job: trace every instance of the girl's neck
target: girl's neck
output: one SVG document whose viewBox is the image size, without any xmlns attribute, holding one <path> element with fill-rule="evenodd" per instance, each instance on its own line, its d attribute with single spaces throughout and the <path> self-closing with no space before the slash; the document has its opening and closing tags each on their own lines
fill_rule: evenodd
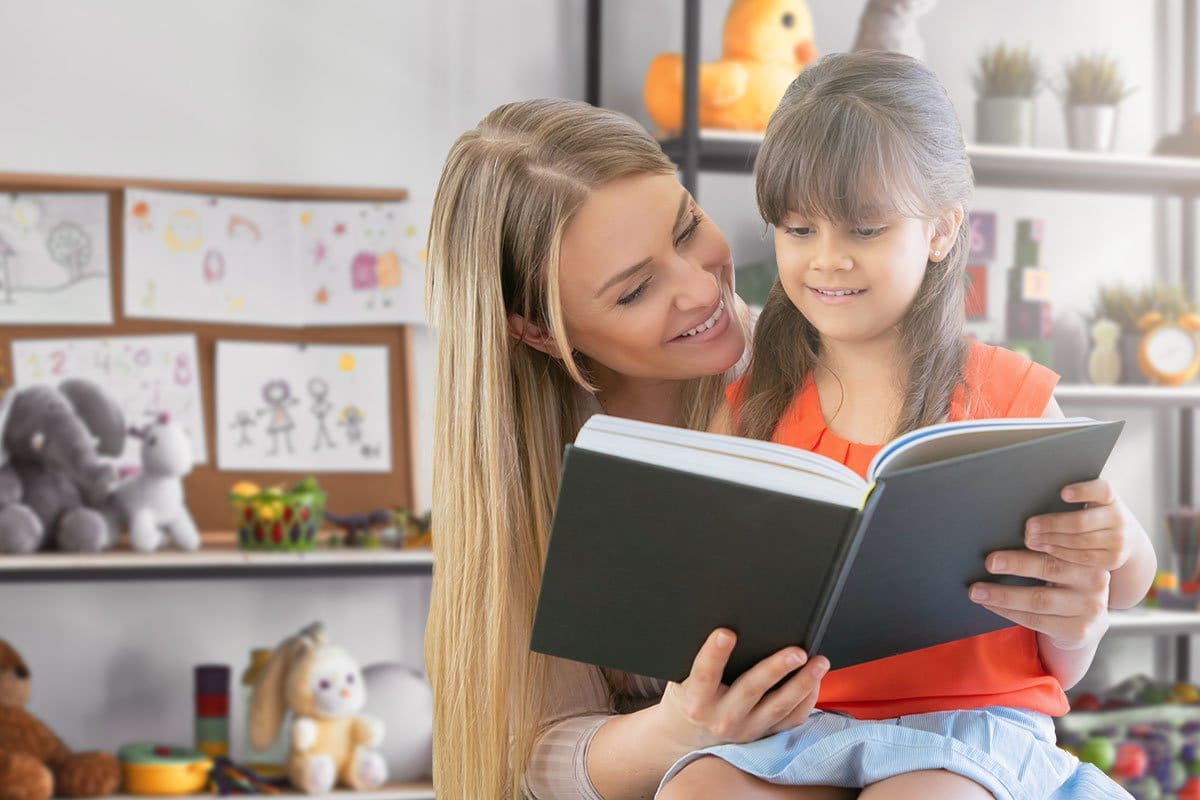
<svg viewBox="0 0 1200 800">
<path fill-rule="evenodd" d="M 681 424 L 679 401 L 680 381 L 670 380 L 633 378 L 603 369 L 593 369 L 594 384 L 599 388 L 596 396 L 605 414 L 644 421 L 677 426 Z"/>
<path fill-rule="evenodd" d="M 814 378 L 826 426 L 836 435 L 851 442 L 881 444 L 890 438 L 903 403 L 904 369 L 899 335 L 867 342 L 840 342 L 823 340 L 820 365 L 814 370 Z"/>
<path fill-rule="evenodd" d="M 816 377 L 835 375 L 846 387 L 847 393 L 863 391 L 878 391 L 886 388 L 900 390 L 904 373 L 901 339 L 898 331 L 889 335 L 862 342 L 846 342 L 822 338 L 819 365 L 816 370 Z"/>
</svg>

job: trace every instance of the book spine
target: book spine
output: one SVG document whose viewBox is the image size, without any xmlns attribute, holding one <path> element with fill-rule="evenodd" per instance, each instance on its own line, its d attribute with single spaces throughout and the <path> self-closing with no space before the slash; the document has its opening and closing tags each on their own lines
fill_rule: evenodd
<svg viewBox="0 0 1200 800">
<path fill-rule="evenodd" d="M 820 648 L 863 538 L 882 495 L 886 488 L 886 481 L 879 481 L 872 484 L 862 509 L 851 518 L 851 531 L 843 539 L 834 567 L 827 577 L 808 637 L 808 655 L 812 657 L 820 653 Z"/>
</svg>

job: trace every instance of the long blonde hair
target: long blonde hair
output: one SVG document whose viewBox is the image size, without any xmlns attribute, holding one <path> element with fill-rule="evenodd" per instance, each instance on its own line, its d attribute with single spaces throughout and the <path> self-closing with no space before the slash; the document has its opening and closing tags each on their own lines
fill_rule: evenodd
<svg viewBox="0 0 1200 800">
<path fill-rule="evenodd" d="M 955 204 L 965 210 L 973 189 L 973 177 L 958 121 L 946 92 L 930 69 L 911 57 L 891 52 L 862 51 L 824 56 L 792 82 L 769 121 L 755 165 L 756 198 L 765 223 L 775 227 L 792 211 L 808 218 L 833 220 L 851 225 L 892 215 L 933 219 Z M 900 325 L 904 362 L 903 404 L 893 436 L 944 419 L 955 387 L 961 384 L 968 346 L 964 337 L 964 268 L 969 246 L 968 225 L 962 224 L 945 258 L 928 261 L 922 285 Z M 820 358 L 820 333 L 796 308 L 777 279 L 759 316 L 736 429 L 743 435 L 767 440 Z"/>
<path fill-rule="evenodd" d="M 433 490 L 435 572 L 426 637 L 426 664 L 434 692 L 434 781 L 439 796 L 453 800 L 519 797 L 521 779 L 548 705 L 552 659 L 529 652 L 529 638 L 565 444 L 573 439 L 583 419 L 580 398 L 589 388 L 585 365 L 572 351 L 564 326 L 558 287 L 560 242 L 569 222 L 594 189 L 614 179 L 639 173 L 674 174 L 675 168 L 645 131 L 626 116 L 570 100 L 535 100 L 502 105 L 455 142 L 447 158 L 435 198 L 429 239 L 428 304 L 438 335 Z M 704 427 L 721 396 L 722 375 L 687 381 L 681 392 L 679 417 L 684 425 Z M 514 339 L 506 327 L 509 313 L 518 313 L 552 333 L 564 357 L 560 361 Z"/>
</svg>

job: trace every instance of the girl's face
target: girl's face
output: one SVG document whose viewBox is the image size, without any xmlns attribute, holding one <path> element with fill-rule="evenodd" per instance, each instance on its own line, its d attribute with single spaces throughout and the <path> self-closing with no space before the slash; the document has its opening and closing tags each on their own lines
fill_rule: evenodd
<svg viewBox="0 0 1200 800">
<path fill-rule="evenodd" d="M 674 176 L 649 174 L 619 178 L 595 190 L 563 232 L 560 262 L 560 294 L 566 330 L 572 346 L 601 367 L 628 377 L 659 379 L 686 379 L 719 374 L 739 361 L 745 346 L 743 331 L 734 319 L 733 268 L 729 246 L 717 226 L 707 219 Z"/>
<path fill-rule="evenodd" d="M 781 284 L 796 308 L 817 328 L 823 338 L 846 342 L 866 342 L 894 334 L 895 326 L 903 319 L 923 280 L 928 260 L 934 258 L 936 225 L 934 221 L 905 217 L 847 225 L 819 219 L 806 219 L 792 212 L 775 228 L 775 244 Z"/>
</svg>

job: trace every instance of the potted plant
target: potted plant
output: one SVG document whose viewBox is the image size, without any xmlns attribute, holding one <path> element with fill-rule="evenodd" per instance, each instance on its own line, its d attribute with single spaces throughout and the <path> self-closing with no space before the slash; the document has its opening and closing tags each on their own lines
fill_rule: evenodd
<svg viewBox="0 0 1200 800">
<path fill-rule="evenodd" d="M 1068 145 L 1071 149 L 1106 152 L 1114 148 L 1118 104 L 1133 91 L 1119 75 L 1117 62 L 1112 56 L 1098 53 L 1079 55 L 1063 67 L 1064 86 L 1062 92 L 1066 121 Z"/>
<path fill-rule="evenodd" d="M 978 97 L 976 101 L 976 138 L 980 143 L 1032 147 L 1034 130 L 1034 96 L 1041 86 L 1040 66 L 1028 47 L 1010 48 L 1002 43 L 983 52 L 980 56 L 974 81 Z"/>
</svg>

